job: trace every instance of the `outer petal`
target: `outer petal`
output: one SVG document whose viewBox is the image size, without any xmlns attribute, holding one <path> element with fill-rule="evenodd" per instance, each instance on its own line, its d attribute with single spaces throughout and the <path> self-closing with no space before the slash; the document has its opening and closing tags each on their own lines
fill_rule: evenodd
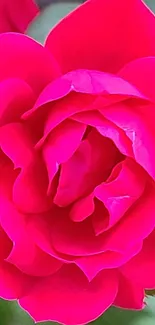
<svg viewBox="0 0 155 325">
<path fill-rule="evenodd" d="M 43 212 L 49 210 L 53 203 L 51 197 L 47 196 L 48 182 L 48 177 L 47 173 L 46 168 L 40 157 L 35 157 L 32 162 L 23 169 L 17 177 L 13 187 L 13 200 L 17 207 L 22 211 L 26 213 L 38 213 Z"/>
<path fill-rule="evenodd" d="M 64 267 L 52 277 L 47 277 L 39 281 L 38 285 L 32 290 L 30 294 L 19 300 L 21 306 L 29 312 L 35 321 L 47 320 L 56 321 L 66 325 L 85 324 L 97 318 L 113 303 L 117 293 L 117 277 L 114 271 L 102 271 L 90 284 L 82 272 L 75 266 L 70 265 Z"/>
<path fill-rule="evenodd" d="M 154 184 L 148 182 L 146 186 L 145 190 L 143 194 L 140 198 L 134 205 L 131 209 L 128 210 L 124 217 L 119 224 L 117 224 L 108 232 L 103 235 L 104 245 L 105 248 L 116 251 L 124 252 L 132 246 L 141 241 L 149 235 L 153 230 L 155 226 L 154 210 L 155 200 L 155 191 Z"/>
<path fill-rule="evenodd" d="M 56 272 L 63 264 L 63 263 L 49 255 L 45 253 L 34 244 L 32 240 L 28 237 L 28 233 L 25 232 L 21 233 L 21 237 L 19 238 L 18 242 L 14 242 L 14 245 L 12 250 L 10 254 L 7 259 L 8 262 L 16 266 L 22 272 L 29 275 L 34 276 L 47 276 Z"/>
<path fill-rule="evenodd" d="M 32 159 L 34 154 L 33 149 L 33 141 L 31 135 L 24 125 L 20 123 L 8 123 L 0 128 L 0 146 L 2 150 L 6 155 L 13 163 L 15 168 L 22 168 L 29 163 Z"/>
<path fill-rule="evenodd" d="M 140 250 L 142 246 L 142 244 L 138 244 L 130 249 L 129 251 L 126 251 L 124 255 L 116 252 L 109 251 L 99 254 L 91 256 L 84 257 L 80 257 L 76 259 L 75 258 L 75 262 L 81 269 L 87 277 L 90 282 L 101 270 L 117 268 L 125 263 L 133 256 L 137 254 Z"/>
<path fill-rule="evenodd" d="M 125 265 L 121 268 L 121 272 L 127 277 L 130 279 L 133 279 L 140 285 L 144 288 L 150 289 L 154 289 L 155 287 L 155 230 L 154 230 L 149 237 L 144 240 L 143 246 L 141 252 Z"/>
<path fill-rule="evenodd" d="M 33 287 L 31 286 L 35 284 L 35 279 L 26 275 L 21 272 L 15 267 L 7 262 L 2 262 L 4 263 L 0 263 L 0 297 L 4 298 L 5 299 L 17 299 L 26 294 Z"/>
<path fill-rule="evenodd" d="M 155 57 L 144 57 L 139 59 L 138 59 L 131 62 L 124 66 L 119 72 L 119 76 L 127 80 L 134 85 L 148 97 L 153 101 L 155 102 L 155 94 L 154 90 L 155 78 Z"/>
<path fill-rule="evenodd" d="M 0 221 L 3 229 L 0 228 L 0 239 L 1 243 L 0 248 L 0 257 L 7 258 L 8 262 L 13 264 L 20 270 L 26 274 L 30 275 L 39 276 L 46 276 L 55 272 L 62 266 L 62 262 L 47 254 L 37 247 L 33 240 L 29 234 L 27 227 L 28 219 L 29 217 L 19 212 L 14 205 L 10 202 L 5 194 L 4 190 L 4 186 L 3 182 L 6 181 L 6 176 L 3 170 L 4 181 L 1 177 L 2 189 L 0 192 Z M 8 235 L 11 239 L 11 240 L 6 236 Z M 8 174 L 9 172 L 8 168 L 7 170 Z M 43 214 L 41 218 L 44 218 Z M 10 174 L 9 177 L 9 182 L 10 180 Z"/>
<path fill-rule="evenodd" d="M 32 88 L 37 94 L 52 80 L 60 74 L 59 68 L 55 60 L 48 50 L 30 38 L 25 35 L 13 33 L 5 33 L 0 35 L 0 51 L 1 55 L 0 66 L 0 80 L 7 78 L 20 78 L 26 81 Z"/>
<path fill-rule="evenodd" d="M 7 257 L 9 254 L 12 248 L 12 243 L 8 236 L 7 235 L 4 231 L 2 227 L 0 225 L 0 260 L 2 260 L 6 258 L 7 258 Z"/>
<path fill-rule="evenodd" d="M 16 78 L 9 78 L 0 82 L 0 125 L 10 122 L 14 122 L 19 120 L 22 114 L 27 110 L 31 108 L 34 103 L 35 99 L 34 93 L 33 92 L 29 85 L 24 81 L 20 79 Z"/>
<path fill-rule="evenodd" d="M 98 70 L 114 72 L 118 71 L 124 64 L 138 57 L 155 54 L 155 46 L 154 42 L 155 36 L 155 19 L 153 15 L 144 5 L 141 0 L 128 0 L 124 1 L 118 0 L 89 0 L 72 13 L 66 17 L 53 29 L 48 37 L 46 44 L 60 64 L 64 73 L 65 72 L 79 68 L 98 69 Z"/>
<path fill-rule="evenodd" d="M 31 21 L 36 15 L 39 11 L 39 10 L 34 0 L 21 0 L 23 1 L 17 0 L 13 0 L 15 1 L 9 0 L 1 0 L 0 7 L 0 33 L 5 32 L 19 32 L 24 33 L 28 25 Z"/>
<path fill-rule="evenodd" d="M 141 310 L 142 309 L 144 305 L 143 300 L 144 302 L 144 289 L 140 286 L 138 284 L 135 280 L 134 277 L 131 279 L 129 279 L 124 276 L 120 273 L 119 276 L 119 282 L 118 293 L 114 302 L 114 305 L 122 308 L 133 309 L 137 310 Z M 140 269 L 139 272 L 140 274 Z"/>
<path fill-rule="evenodd" d="M 19 175 L 14 170 L 14 172 L 17 177 L 14 183 L 13 188 L 13 200 L 20 210 L 26 212 L 31 213 L 35 213 L 42 212 L 47 210 L 51 207 L 52 203 L 51 197 L 47 196 L 48 182 L 48 176 L 47 172 L 46 167 L 43 162 L 40 155 L 35 152 L 33 147 L 33 142 L 29 133 L 23 124 L 19 123 L 11 123 L 3 126 L 0 130 L 0 146 L 7 157 L 11 159 L 13 163 L 15 168 L 21 168 Z"/>
</svg>

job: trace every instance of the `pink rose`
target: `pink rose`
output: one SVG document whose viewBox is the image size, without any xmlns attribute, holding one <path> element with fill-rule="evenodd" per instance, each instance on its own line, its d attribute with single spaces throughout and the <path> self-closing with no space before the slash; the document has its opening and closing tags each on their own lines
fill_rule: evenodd
<svg viewBox="0 0 155 325">
<path fill-rule="evenodd" d="M 144 289 L 155 289 L 155 93 L 155 17 L 140 0 L 89 0 L 59 23 L 51 32 L 44 47 L 22 34 L 0 34 L 1 57 L 0 62 L 1 92 L 0 119 L 1 123 L 0 134 L 0 226 L 0 239 L 1 243 L 0 256 L 0 296 L 6 299 L 18 299 L 21 306 L 31 314 L 35 321 L 50 320 L 69 325 L 84 324 L 97 318 L 111 305 L 132 309 L 142 309 L 144 305 Z"/>
<path fill-rule="evenodd" d="M 27 27 L 32 20 L 37 14 L 39 10 L 37 6 L 34 1 L 35 0 L 0 0 L 0 33 L 7 32 L 17 32 L 24 33 Z"/>
</svg>

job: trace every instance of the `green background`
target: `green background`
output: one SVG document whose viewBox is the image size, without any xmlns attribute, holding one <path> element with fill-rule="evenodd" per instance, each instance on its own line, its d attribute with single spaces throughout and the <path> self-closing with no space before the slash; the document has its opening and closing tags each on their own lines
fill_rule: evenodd
<svg viewBox="0 0 155 325">
<path fill-rule="evenodd" d="M 92 324 L 99 325 L 155 325 L 155 297 L 150 296 L 146 298 L 147 307 L 141 312 L 123 310 L 115 308 L 111 308 L 99 319 Z M 46 36 L 50 29 L 63 17 L 69 12 L 75 8 L 80 1 L 74 0 L 68 2 L 64 1 L 61 3 L 53 0 L 53 3 L 53 4 L 45 8 L 40 16 L 33 24 L 28 30 L 28 34 L 42 43 L 43 43 Z M 11 302 L 0 300 L 0 325 L 34 325 L 34 323 L 30 317 L 23 310 L 19 308 L 17 302 Z M 155 12 L 155 0 L 144 0 L 150 8 Z M 46 2 L 52 2 L 52 0 L 37 0 L 38 3 L 43 7 Z M 40 323 L 43 325 L 49 325 L 53 323 L 47 322 L 45 323 Z"/>
<path fill-rule="evenodd" d="M 138 311 L 129 311 L 116 308 L 112 307 L 101 317 L 96 321 L 91 324 L 96 325 L 155 325 L 155 297 L 149 297 L 146 298 L 147 307 L 142 311 L 136 312 Z M 35 325 L 31 318 L 22 310 L 18 306 L 16 302 L 0 301 L 0 325 Z M 52 322 L 47 322 L 45 323 L 40 323 L 40 325 L 52 325 Z"/>
</svg>

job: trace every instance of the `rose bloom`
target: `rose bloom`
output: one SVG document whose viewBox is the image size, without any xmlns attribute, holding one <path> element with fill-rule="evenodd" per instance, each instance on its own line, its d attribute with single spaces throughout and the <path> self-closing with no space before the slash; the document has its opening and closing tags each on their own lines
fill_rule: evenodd
<svg viewBox="0 0 155 325">
<path fill-rule="evenodd" d="M 0 234 L 0 296 L 5 299 L 17 299 L 19 303 L 36 321 L 52 320 L 69 325 L 84 324 L 97 318 L 112 305 L 123 308 L 139 310 L 144 307 L 145 289 L 155 289 L 155 96 L 155 17 L 140 0 L 91 0 L 86 2 L 65 18 L 52 30 L 43 46 L 23 34 L 7 33 L 0 35 L 0 79 L 1 102 L 0 107 Z"/>
<path fill-rule="evenodd" d="M 34 1 L 35 0 L 0 0 L 0 33 L 7 32 L 17 32 L 24 33 L 27 28 L 29 24 L 37 14 L 39 10 L 37 6 Z"/>
</svg>

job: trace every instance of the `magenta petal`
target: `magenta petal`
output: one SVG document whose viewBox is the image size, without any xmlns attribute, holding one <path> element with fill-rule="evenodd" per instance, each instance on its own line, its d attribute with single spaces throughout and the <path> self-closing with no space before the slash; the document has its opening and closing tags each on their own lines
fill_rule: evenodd
<svg viewBox="0 0 155 325">
<path fill-rule="evenodd" d="M 29 24 L 35 17 L 38 13 L 39 9 L 36 4 L 33 0 L 22 0 L 22 2 L 19 0 L 11 1 L 13 0 L 1 0 L 0 7 L 0 33 L 9 32 L 17 32 L 24 33 Z"/>
<path fill-rule="evenodd" d="M 84 256 L 91 255 L 95 253 L 99 253 L 104 251 L 104 244 L 103 239 L 95 236 L 93 228 L 91 222 L 88 218 L 81 222 L 75 222 L 71 221 L 68 214 L 64 215 L 61 214 L 61 208 L 59 214 L 55 216 L 54 221 L 53 219 L 52 223 L 47 222 L 45 230 L 47 234 L 49 228 L 51 223 L 51 227 L 49 232 L 50 236 L 48 234 L 48 242 L 46 238 L 46 246 L 48 249 L 50 241 L 53 246 L 55 250 L 63 254 L 74 256 Z"/>
<path fill-rule="evenodd" d="M 53 257 L 56 257 L 58 260 L 63 261 L 65 260 L 59 256 L 59 253 L 55 251 L 52 242 L 51 234 L 51 230 L 53 223 L 53 219 L 52 217 L 54 213 L 54 211 L 49 211 L 51 212 L 47 212 L 47 214 L 41 214 L 33 215 L 29 220 L 27 227 L 28 234 L 32 237 L 34 242 L 40 249 Z"/>
<path fill-rule="evenodd" d="M 13 190 L 13 200 L 16 205 L 22 212 L 29 213 L 40 213 L 49 210 L 53 203 L 51 197 L 47 196 L 48 182 L 48 177 L 46 169 L 40 157 L 34 156 L 32 161 L 23 169 L 21 171 L 16 179 L 14 183 Z"/>
<path fill-rule="evenodd" d="M 53 242 L 54 237 L 51 235 L 53 234 L 52 229 L 55 228 L 55 222 L 60 219 L 61 219 L 61 209 L 58 214 L 58 212 L 55 212 L 55 206 L 51 211 L 46 214 L 42 214 L 36 215 L 30 218 L 29 220 L 28 227 L 28 231 L 30 235 L 33 239 L 34 243 L 39 247 L 45 252 L 55 258 L 64 263 L 73 263 L 75 259 L 74 254 L 73 256 L 69 255 L 63 253 L 63 254 L 59 253 L 54 247 Z M 83 245 L 84 243 L 84 238 L 86 238 L 85 236 L 83 239 L 82 237 Z M 73 243 L 74 248 L 72 249 L 75 250 L 75 244 Z M 90 247 L 90 243 L 88 243 L 87 247 Z M 87 223 L 87 228 L 88 230 L 89 223 Z M 66 248 L 66 244 L 64 240 L 64 244 Z M 53 218 L 53 215 L 55 215 L 55 218 Z M 64 223 L 62 226 L 64 227 Z M 90 231 L 88 231 L 89 235 Z M 79 229 L 76 230 L 79 231 Z M 56 226 L 57 228 L 57 223 Z M 61 233 L 61 228 L 60 231 Z M 74 230 L 73 233 L 74 235 Z"/>
<path fill-rule="evenodd" d="M 49 141 L 46 142 L 45 147 L 49 147 L 53 148 L 53 152 L 54 151 L 53 155 L 57 157 L 57 161 L 60 163 L 64 162 L 71 157 L 71 156 L 75 151 L 77 149 L 78 145 L 84 134 L 86 127 L 84 124 L 74 121 L 67 119 L 61 123 L 55 128 L 51 131 Z M 40 147 L 38 142 L 36 146 L 37 148 Z M 64 140 L 64 147 L 62 151 L 63 142 Z M 67 148 L 66 143 L 69 143 L 68 147 Z"/>
<path fill-rule="evenodd" d="M 119 280 L 118 293 L 114 302 L 114 305 L 121 308 L 132 309 L 139 310 L 143 309 L 144 305 L 144 297 L 145 297 L 143 288 L 140 286 L 138 284 L 134 279 L 134 276 L 131 280 L 124 276 L 120 273 L 119 276 Z M 140 269 L 139 272 L 140 274 Z"/>
<path fill-rule="evenodd" d="M 29 85 L 24 81 L 20 79 L 14 78 L 9 78 L 0 82 L 0 125 L 10 122 L 14 122 L 20 119 L 21 115 L 27 110 L 29 110 L 34 103 L 35 97 L 33 92 Z"/>
<path fill-rule="evenodd" d="M 30 294 L 19 300 L 21 306 L 30 313 L 36 322 L 43 320 L 49 320 L 59 322 L 66 325 L 85 324 L 99 317 L 113 302 L 116 296 L 118 281 L 115 272 L 111 271 L 102 271 L 90 284 L 82 272 L 75 266 L 69 265 L 71 266 L 65 266 L 58 272 L 55 275 L 41 279 L 38 284 L 32 289 Z"/>
<path fill-rule="evenodd" d="M 128 0 L 124 1 L 120 0 L 111 0 L 107 1 L 99 0 L 95 0 L 91 1 L 87 1 L 64 19 L 53 28 L 46 41 L 46 45 L 54 55 L 58 61 L 64 73 L 78 68 L 91 69 L 114 72 L 118 71 L 126 63 L 139 57 L 155 55 L 155 46 L 154 42 L 155 36 L 155 23 L 153 14 L 147 9 L 142 1 L 138 0 Z"/>
<path fill-rule="evenodd" d="M 87 277 L 89 281 L 93 281 L 91 280 L 101 271 L 105 269 L 110 269 L 117 268 L 124 264 L 125 263 L 133 256 L 137 254 L 140 250 L 143 244 L 139 244 L 134 247 L 133 247 L 128 251 L 126 251 L 124 255 L 116 252 L 108 251 L 103 253 L 90 256 L 75 258 L 75 263 L 77 264 Z"/>
<path fill-rule="evenodd" d="M 144 190 L 146 182 L 146 177 L 145 173 L 140 166 L 131 159 L 125 159 L 125 160 L 115 167 L 110 177 L 107 181 L 96 187 L 94 193 L 97 198 L 103 202 L 105 206 L 108 210 L 110 215 L 109 218 L 109 222 L 106 229 L 111 228 L 115 224 L 123 217 L 125 213 L 142 194 Z M 117 176 L 113 178 L 113 174 L 115 174 L 115 169 L 117 169 L 120 168 Z M 112 177 L 112 180 L 109 179 Z"/>
<path fill-rule="evenodd" d="M 78 147 L 83 136 L 86 128 L 84 124 L 82 124 L 75 121 L 67 120 L 63 122 L 60 125 L 52 131 L 43 148 L 43 156 L 47 167 L 49 179 L 49 181 L 51 181 L 56 171 L 59 164 L 63 163 L 69 159 L 74 153 Z"/>
<path fill-rule="evenodd" d="M 145 101 L 146 97 L 140 92 L 134 86 L 118 76 L 110 74 L 104 72 L 89 70 L 75 70 L 51 82 L 42 92 L 38 98 L 33 108 L 29 111 L 24 114 L 22 118 L 27 118 L 33 113 L 41 108 L 43 105 L 51 103 L 55 101 L 64 97 L 66 97 L 67 101 L 67 95 L 73 92 L 73 91 L 79 94 L 96 95 L 116 95 L 122 99 L 129 98 L 127 97 L 139 98 Z M 74 113 L 81 112 L 81 106 L 84 110 L 84 105 L 88 106 L 89 102 L 89 98 L 84 98 L 84 102 L 85 103 L 80 103 L 80 99 L 76 96 L 69 96 L 69 102 L 60 102 L 56 105 L 54 107 L 58 105 L 57 111 L 51 112 L 51 116 L 55 118 L 59 116 L 59 122 L 64 119 L 64 115 L 67 117 L 73 115 Z M 45 133 L 47 133 L 48 126 L 50 121 L 53 125 L 54 123 L 51 117 L 46 128 Z M 106 98 L 102 100 L 102 107 L 105 100 L 106 103 Z M 61 104 L 66 105 L 64 112 L 64 107 L 60 107 L 63 105 Z M 92 103 L 96 98 L 91 98 Z M 70 100 L 73 100 L 72 107 Z M 81 101 L 83 99 L 81 95 Z M 117 98 L 116 102 L 119 100 Z M 111 97 L 111 101 L 113 100 Z"/>
<path fill-rule="evenodd" d="M 73 93 L 67 97 L 61 100 L 62 101 L 57 101 L 54 103 L 48 105 L 44 105 L 44 100 L 42 103 L 42 98 L 40 98 L 39 103 L 36 107 L 35 105 L 34 108 L 23 115 L 23 119 L 31 118 L 31 114 L 33 118 L 37 118 L 37 114 L 39 114 L 43 113 L 43 110 L 47 109 L 47 112 L 45 117 L 44 132 L 44 133 L 37 145 L 38 146 L 40 147 L 44 142 L 50 133 L 55 127 L 59 126 L 61 122 L 65 121 L 67 118 L 80 111 L 83 111 L 92 109 L 92 106 L 95 101 L 95 97 L 89 96 L 83 95 L 85 94 L 79 94 L 77 95 Z"/>
<path fill-rule="evenodd" d="M 28 83 L 32 88 L 37 95 L 40 93 L 45 86 L 55 78 L 60 75 L 59 67 L 53 57 L 45 48 L 35 41 L 27 36 L 22 34 L 12 33 L 5 33 L 0 35 L 0 47 L 1 51 L 0 70 L 0 79 L 2 80 L 6 78 L 18 78 L 22 79 Z M 11 60 L 10 57 L 10 52 L 11 54 Z"/>
<path fill-rule="evenodd" d="M 146 105 L 142 106 L 138 105 L 126 105 L 122 103 L 114 106 L 109 106 L 108 109 L 103 108 L 99 110 L 103 115 L 105 117 L 109 120 L 114 123 L 120 128 L 125 131 L 126 134 L 131 141 L 135 158 L 138 163 L 155 179 L 155 148 L 154 144 L 155 138 L 155 131 L 154 126 L 155 112 L 154 105 Z"/>
<path fill-rule="evenodd" d="M 7 259 L 8 262 L 14 265 L 21 271 L 25 274 L 27 274 L 33 276 L 47 276 L 56 272 L 63 264 L 63 263 L 49 255 L 45 253 L 40 249 L 36 246 L 27 234 L 23 232 L 20 238 L 17 243 L 16 241 L 10 254 Z"/>
<path fill-rule="evenodd" d="M 107 209 L 103 203 L 103 202 L 95 198 L 94 203 L 95 201 L 95 208 L 93 214 L 91 216 L 91 220 L 96 237 L 97 236 L 101 234 L 107 229 L 109 222 L 109 213 Z"/>
<path fill-rule="evenodd" d="M 0 297 L 4 299 L 17 299 L 23 296 L 32 289 L 32 285 L 34 285 L 34 278 L 32 278 L 19 271 L 17 268 L 10 264 L 6 262 L 4 262 L 0 264 Z"/>
<path fill-rule="evenodd" d="M 63 76 L 59 78 L 54 80 L 45 87 L 39 96 L 35 103 L 34 107 L 27 112 L 23 115 L 23 118 L 27 118 L 28 117 L 34 112 L 40 108 L 41 106 L 57 100 L 62 98 L 69 94 L 71 90 L 71 82 L 66 79 Z"/>
<path fill-rule="evenodd" d="M 124 252 L 132 246 L 141 241 L 145 238 L 153 231 L 155 224 L 154 214 L 155 204 L 155 190 L 154 185 L 150 182 L 148 182 L 144 192 L 140 199 L 137 201 L 131 209 L 129 209 L 125 216 L 121 221 L 121 223 L 117 224 L 106 233 L 102 239 L 104 242 L 104 248 L 107 249 L 122 252 Z M 133 236 L 133 228 L 136 235 L 137 236 Z"/>
<path fill-rule="evenodd" d="M 71 209 L 70 214 L 70 218 L 75 222 L 80 222 L 84 220 L 93 213 L 94 209 L 95 209 L 94 200 L 94 196 L 95 195 L 91 194 L 87 196 L 78 200 L 78 201 L 74 203 Z"/>
<path fill-rule="evenodd" d="M 27 225 L 28 220 L 28 216 L 21 214 L 15 207 L 2 192 L 0 196 L 0 205 L 1 209 L 0 220 L 2 226 L 5 232 L 3 230 L 0 232 L 2 248 L 0 249 L 0 253 L 4 255 L 8 262 L 13 264 L 24 273 L 31 275 L 39 276 L 43 276 L 51 274 L 55 272 L 62 266 L 62 262 L 61 262 L 53 257 L 46 254 L 40 249 L 36 246 L 29 233 Z M 7 235 L 10 237 L 13 242 L 13 249 L 12 244 Z M 4 243 L 6 245 L 3 247 Z"/>
<path fill-rule="evenodd" d="M 100 134 L 111 139 L 115 144 L 120 151 L 125 155 L 133 157 L 133 154 L 132 143 L 123 130 L 118 127 L 113 123 L 103 117 L 100 112 L 96 110 L 91 110 L 93 111 L 90 111 L 74 114 L 71 118 L 76 121 L 92 126 L 96 128 Z"/>
<path fill-rule="evenodd" d="M 122 95 L 136 97 L 140 98 L 145 99 L 145 96 L 136 89 L 133 85 L 129 83 L 125 80 L 115 75 L 109 74 L 104 72 L 89 70 L 77 70 L 70 72 L 63 77 L 71 82 L 71 89 L 76 91 L 77 92 L 82 93 L 86 93 L 95 95 L 96 94 L 100 94 L 105 95 L 103 94 L 119 95 L 124 96 Z"/>
<path fill-rule="evenodd" d="M 25 228 L 25 219 L 24 215 L 22 215 L 8 199 L 0 193 L 0 208 L 1 206 L 0 222 L 2 227 L 12 241 L 18 241 Z"/>
<path fill-rule="evenodd" d="M 62 164 L 61 169 L 60 175 L 59 182 L 56 195 L 54 199 L 54 203 L 61 207 L 72 203 L 79 198 L 83 196 L 86 196 L 92 192 L 96 186 L 109 176 L 111 169 L 117 160 L 119 153 L 111 140 L 107 138 L 102 137 L 99 133 L 92 129 L 86 140 L 82 141 L 78 149 L 75 153 L 66 163 Z M 78 178 L 76 177 L 78 172 Z"/>
<path fill-rule="evenodd" d="M 155 287 L 155 229 L 150 235 L 149 237 L 144 240 L 143 245 L 141 252 L 132 259 L 125 265 L 121 268 L 121 272 L 127 277 L 130 279 L 133 279 L 140 285 L 144 288 L 150 289 L 154 289 Z"/>
<path fill-rule="evenodd" d="M 13 163 L 15 168 L 22 168 L 30 162 L 32 158 L 33 154 L 33 142 L 31 136 L 23 124 L 19 123 L 11 123 L 5 125 L 1 127 L 0 132 L 0 146 L 4 153 L 11 159 Z"/>
<path fill-rule="evenodd" d="M 9 254 L 12 248 L 12 242 L 7 235 L 1 226 L 0 227 L 0 261 L 2 260 L 3 262 L 3 259 L 7 258 L 7 257 Z"/>
<path fill-rule="evenodd" d="M 120 70 L 119 75 L 134 85 L 151 100 L 155 102 L 154 83 L 155 85 L 155 72 L 154 74 L 155 68 L 155 57 L 145 57 L 138 59 L 131 62 L 126 65 Z"/>
</svg>

